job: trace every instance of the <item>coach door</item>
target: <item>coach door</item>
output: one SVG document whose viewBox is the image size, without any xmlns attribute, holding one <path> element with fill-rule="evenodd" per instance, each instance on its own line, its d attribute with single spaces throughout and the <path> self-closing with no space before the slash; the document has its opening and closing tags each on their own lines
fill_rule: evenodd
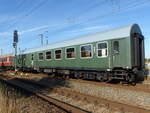
<svg viewBox="0 0 150 113">
<path fill-rule="evenodd" d="M 36 69 L 38 65 L 38 61 L 37 57 L 35 53 L 34 53 L 32 54 L 31 55 L 31 67 L 32 69 Z"/>
<path fill-rule="evenodd" d="M 31 66 L 33 69 L 34 65 L 34 54 L 31 54 Z"/>
<path fill-rule="evenodd" d="M 26 63 L 25 65 L 26 57 L 26 55 L 22 55 L 21 62 L 22 67 L 21 65 L 22 68 L 25 67 Z"/>
<path fill-rule="evenodd" d="M 144 37 L 142 35 L 138 34 L 134 34 L 133 41 L 134 50 L 133 51 L 134 55 L 133 53 L 134 59 L 134 66 L 143 67 L 144 65 Z"/>
<path fill-rule="evenodd" d="M 120 56 L 121 58 L 120 53 L 120 47 L 119 40 L 113 40 L 112 43 L 112 66 L 115 67 L 120 67 L 120 61 L 121 63 L 120 58 L 121 60 Z"/>
</svg>

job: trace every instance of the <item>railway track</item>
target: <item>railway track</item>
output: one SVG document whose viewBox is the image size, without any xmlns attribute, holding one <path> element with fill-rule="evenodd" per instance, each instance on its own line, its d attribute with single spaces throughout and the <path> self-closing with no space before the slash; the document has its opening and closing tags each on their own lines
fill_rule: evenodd
<svg viewBox="0 0 150 113">
<path fill-rule="evenodd" d="M 17 79 L 17 81 L 27 84 L 32 84 L 41 86 L 46 87 L 50 89 L 53 89 L 53 91 L 61 95 L 72 96 L 70 97 L 78 98 L 78 100 L 87 101 L 89 103 L 94 103 L 96 105 L 102 105 L 102 104 L 108 108 L 115 109 L 113 108 L 117 109 L 116 108 L 120 111 L 122 112 L 126 112 L 127 110 L 127 112 L 140 113 L 150 113 L 150 111 L 139 107 L 129 105 L 121 103 L 108 100 L 101 98 L 88 95 L 80 93 L 69 88 L 60 88 L 48 86 L 45 84 L 37 82 L 32 80 L 31 82 L 31 80 L 23 79 Z M 39 97 L 44 98 L 43 95 L 44 94 L 40 95 L 42 94 L 38 94 Z M 27 85 L 26 87 L 26 91 L 28 89 Z M 33 92 L 33 93 L 37 95 L 37 93 Z M 75 112 L 72 110 L 67 110 L 70 111 Z M 81 111 L 84 112 L 89 112 L 87 111 Z M 50 98 L 46 96 L 45 98 Z M 21 85 L 21 87 L 23 86 L 25 85 Z M 33 91 L 32 89 L 30 92 Z M 76 110 L 75 113 L 77 113 Z"/>
<path fill-rule="evenodd" d="M 139 83 L 135 86 L 130 85 L 126 84 L 118 84 L 120 83 L 115 84 L 111 83 L 107 83 L 95 81 L 91 81 L 78 79 L 66 78 L 68 79 L 64 78 L 57 78 L 53 76 L 45 74 L 38 74 L 38 75 L 31 73 L 33 74 L 29 73 L 28 74 L 35 76 L 47 77 L 51 78 L 58 79 L 66 80 L 76 82 L 90 84 L 92 85 L 103 86 L 115 88 L 119 88 L 131 90 L 138 91 L 147 92 L 145 93 L 150 93 L 150 81 L 149 79 L 148 83 Z"/>
<path fill-rule="evenodd" d="M 77 79 L 79 80 L 75 79 L 70 79 L 70 81 L 78 82 L 81 83 L 85 83 L 93 85 L 102 86 L 111 87 L 116 88 L 129 89 L 127 90 L 141 91 L 143 92 L 150 93 L 150 84 L 147 83 L 147 84 L 140 83 L 135 86 L 133 86 L 125 84 L 117 84 L 109 83 L 97 82 L 93 81 L 81 80 Z"/>
<path fill-rule="evenodd" d="M 69 88 L 54 88 L 50 86 L 48 86 L 44 84 L 35 82 L 36 81 L 22 80 L 27 82 L 30 83 L 36 84 L 46 87 L 53 88 L 54 91 L 61 94 L 70 95 L 79 99 L 80 100 L 86 101 L 85 100 L 91 103 L 98 104 L 102 103 L 108 107 L 108 108 L 110 107 L 119 109 L 121 112 L 125 112 L 125 111 L 129 112 L 142 113 L 150 113 L 150 110 L 146 110 L 142 108 L 129 105 L 121 103 L 108 100 L 101 98 L 88 95 L 77 92 Z"/>
<path fill-rule="evenodd" d="M 70 113 L 89 113 L 91 112 L 82 109 L 76 106 L 74 106 L 70 104 L 64 102 L 56 99 L 52 97 L 51 97 L 39 92 L 37 92 L 37 89 L 20 80 L 21 79 L 16 79 L 12 77 L 11 78 L 9 77 L 4 76 L 6 77 L 4 77 L 0 76 L 0 79 L 8 83 L 9 84 L 14 85 L 12 86 L 18 87 L 32 93 L 41 98 L 51 103 L 52 103 L 57 106 Z"/>
<path fill-rule="evenodd" d="M 92 85 L 103 86 L 115 88 L 119 88 L 131 90 L 138 91 L 147 92 L 145 93 L 150 93 L 150 80 L 148 79 L 147 81 L 149 82 L 143 83 L 139 83 L 135 86 L 130 85 L 126 84 L 121 84 L 117 83 L 119 84 L 107 83 L 95 81 L 91 81 L 78 79 L 66 78 L 68 79 L 64 78 L 57 78 L 53 76 L 45 74 L 41 74 L 40 72 L 40 74 L 26 73 L 33 76 L 50 77 L 49 78 L 59 79 L 71 81 L 76 82 L 90 84 Z"/>
</svg>

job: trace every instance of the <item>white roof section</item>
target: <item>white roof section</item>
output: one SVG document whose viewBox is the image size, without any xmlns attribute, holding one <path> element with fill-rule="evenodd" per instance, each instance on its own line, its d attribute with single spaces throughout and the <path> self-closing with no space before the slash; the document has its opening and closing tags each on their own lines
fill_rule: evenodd
<svg viewBox="0 0 150 113">
<path fill-rule="evenodd" d="M 122 38 L 129 37 L 131 32 L 132 27 L 139 26 L 136 24 L 131 24 L 133 25 L 129 25 L 125 27 L 121 27 L 116 29 L 110 30 L 109 31 L 97 32 L 97 33 L 84 36 L 78 38 L 70 39 L 72 40 L 67 40 L 51 44 L 37 48 L 30 49 L 23 52 L 22 54 L 30 53 L 35 52 L 46 50 L 60 48 L 68 46 L 78 45 L 88 43 L 100 41 L 103 41 L 113 39 Z"/>
</svg>

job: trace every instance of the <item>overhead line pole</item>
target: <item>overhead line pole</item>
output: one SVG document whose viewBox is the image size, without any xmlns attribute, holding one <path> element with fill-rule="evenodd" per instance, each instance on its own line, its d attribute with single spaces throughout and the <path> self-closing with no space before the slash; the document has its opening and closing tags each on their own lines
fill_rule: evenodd
<svg viewBox="0 0 150 113">
<path fill-rule="evenodd" d="M 1 57 L 3 54 L 3 49 L 1 49 Z"/>
<path fill-rule="evenodd" d="M 48 45 L 48 31 L 45 31 L 46 35 L 45 37 L 46 39 L 46 45 Z"/>
<path fill-rule="evenodd" d="M 46 45 L 48 45 L 48 36 L 46 36 Z"/>
<path fill-rule="evenodd" d="M 43 47 L 43 34 L 39 34 L 39 35 L 41 39 L 41 44 Z"/>
</svg>

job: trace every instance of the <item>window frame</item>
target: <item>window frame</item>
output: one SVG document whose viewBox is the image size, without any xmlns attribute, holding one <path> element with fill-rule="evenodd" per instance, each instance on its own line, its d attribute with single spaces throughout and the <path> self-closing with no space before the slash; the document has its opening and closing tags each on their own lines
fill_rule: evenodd
<svg viewBox="0 0 150 113">
<path fill-rule="evenodd" d="M 68 59 L 76 59 L 76 47 L 69 47 L 65 48 L 65 58 Z M 75 57 L 73 58 L 67 58 L 67 49 L 71 49 L 69 48 L 74 48 Z"/>
<path fill-rule="evenodd" d="M 109 52 L 108 51 L 108 42 L 107 41 L 103 41 L 101 42 L 97 42 L 96 45 L 96 54 L 97 58 L 104 58 L 108 57 Z M 106 43 L 107 45 L 107 50 L 106 48 L 107 52 L 107 55 L 105 56 L 98 56 L 98 50 L 101 50 L 99 49 L 98 48 L 98 44 L 102 44 L 100 43 Z"/>
<path fill-rule="evenodd" d="M 83 44 L 85 45 L 80 45 L 80 59 L 88 59 L 93 58 L 93 44 Z M 82 57 L 81 52 L 81 48 L 82 46 L 86 46 L 89 45 L 91 46 L 91 57 Z"/>
<path fill-rule="evenodd" d="M 58 49 L 55 49 L 54 52 L 54 59 L 57 60 L 62 60 L 63 57 L 62 52 L 62 48 Z M 61 58 L 59 59 L 56 58 L 55 50 L 56 52 L 57 50 L 61 50 Z"/>
<path fill-rule="evenodd" d="M 45 51 L 45 60 L 49 60 L 47 61 L 52 60 L 53 56 L 52 55 L 52 50 L 49 50 Z M 51 52 L 51 59 L 47 59 L 46 56 L 46 52 Z"/>
<path fill-rule="evenodd" d="M 44 59 L 44 52 L 38 52 L 38 61 L 43 61 Z M 43 53 L 43 59 L 39 59 L 39 54 L 42 53 Z"/>
</svg>

